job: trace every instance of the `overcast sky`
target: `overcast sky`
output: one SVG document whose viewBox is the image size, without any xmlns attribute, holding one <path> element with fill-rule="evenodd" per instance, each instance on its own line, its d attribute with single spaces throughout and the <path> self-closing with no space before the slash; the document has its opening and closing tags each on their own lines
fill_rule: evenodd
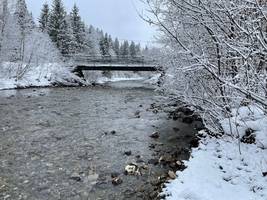
<svg viewBox="0 0 267 200">
<path fill-rule="evenodd" d="M 102 29 L 110 34 L 114 37 L 117 37 L 122 40 L 125 39 L 139 41 L 143 44 L 146 44 L 146 41 L 151 41 L 155 32 L 154 28 L 153 28 L 141 19 L 139 17 L 136 9 L 140 12 L 145 10 L 143 5 L 137 0 L 63 0 L 65 6 L 68 11 L 72 8 L 73 4 L 76 3 L 80 9 L 80 13 L 83 19 L 87 24 L 91 24 L 97 27 Z M 41 7 L 44 2 L 52 3 L 52 0 L 26 0 L 29 9 L 33 14 L 35 18 L 39 17 Z"/>
</svg>

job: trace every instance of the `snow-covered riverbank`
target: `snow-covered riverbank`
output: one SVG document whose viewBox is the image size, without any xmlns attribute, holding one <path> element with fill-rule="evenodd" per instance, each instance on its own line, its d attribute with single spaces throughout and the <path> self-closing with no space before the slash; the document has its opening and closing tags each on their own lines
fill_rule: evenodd
<svg viewBox="0 0 267 200">
<path fill-rule="evenodd" d="M 225 132 L 224 136 L 218 139 L 210 136 L 204 132 L 200 132 L 203 136 L 199 147 L 193 150 L 190 161 L 186 162 L 187 169 L 182 172 L 177 172 L 177 179 L 168 184 L 163 193 L 168 194 L 167 200 L 245 200 L 267 200 L 267 118 L 263 111 L 253 106 L 241 108 L 232 112 L 233 116 L 230 120 L 226 119 L 221 122 Z M 243 143 L 237 138 L 238 134 L 242 139 Z M 252 142 L 252 144 L 244 143 L 245 142 Z M 231 127 L 229 124 L 231 120 Z"/>
<path fill-rule="evenodd" d="M 78 77 L 73 74 L 69 69 L 61 64 L 57 63 L 51 63 L 39 65 L 33 67 L 29 67 L 25 64 L 11 63 L 1 63 L 0 84 L 0 90 L 5 89 L 25 88 L 28 87 L 43 87 L 57 85 L 73 86 L 78 85 L 85 82 Z"/>
</svg>

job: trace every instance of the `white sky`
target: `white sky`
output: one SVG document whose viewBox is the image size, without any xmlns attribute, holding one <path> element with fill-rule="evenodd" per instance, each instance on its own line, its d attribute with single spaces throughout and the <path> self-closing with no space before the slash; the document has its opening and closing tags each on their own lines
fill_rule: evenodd
<svg viewBox="0 0 267 200">
<path fill-rule="evenodd" d="M 154 37 L 152 36 L 156 34 L 155 29 L 141 19 L 140 19 L 136 10 L 141 13 L 145 11 L 144 5 L 137 0 L 63 0 L 65 7 L 69 12 L 75 2 L 80 10 L 81 15 L 86 24 L 91 24 L 97 27 L 102 29 L 110 34 L 114 37 L 117 37 L 122 40 L 124 39 L 133 40 L 141 43 L 145 45 L 147 41 L 152 41 Z M 39 18 L 40 11 L 43 3 L 46 2 L 50 3 L 53 0 L 26 0 L 29 9 L 33 14 L 35 18 Z M 146 45 L 150 45 L 149 43 Z"/>
</svg>

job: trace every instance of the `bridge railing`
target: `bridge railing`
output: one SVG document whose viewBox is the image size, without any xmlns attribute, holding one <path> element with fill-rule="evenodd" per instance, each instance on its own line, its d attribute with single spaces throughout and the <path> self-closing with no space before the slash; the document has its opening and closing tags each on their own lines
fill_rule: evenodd
<svg viewBox="0 0 267 200">
<path fill-rule="evenodd" d="M 99 63 L 103 63 L 122 64 L 154 64 L 155 62 L 155 60 L 153 60 L 146 58 L 143 56 L 101 56 L 83 55 L 64 55 L 65 58 L 71 60 L 76 63 L 95 63 L 95 64 Z"/>
</svg>

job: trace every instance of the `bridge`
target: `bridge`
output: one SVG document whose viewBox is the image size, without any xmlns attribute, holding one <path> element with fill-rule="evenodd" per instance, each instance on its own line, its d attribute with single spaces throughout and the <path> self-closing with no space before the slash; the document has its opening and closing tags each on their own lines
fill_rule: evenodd
<svg viewBox="0 0 267 200">
<path fill-rule="evenodd" d="M 65 58 L 69 59 L 73 62 L 74 66 L 73 72 L 81 76 L 83 76 L 83 72 L 81 71 L 139 71 L 154 72 L 161 71 L 161 68 L 156 64 L 155 60 L 151 60 L 144 58 L 146 57 L 138 56 L 134 57 L 126 56 L 98 56 L 76 55 L 72 55 L 70 56 L 65 56 Z"/>
</svg>

